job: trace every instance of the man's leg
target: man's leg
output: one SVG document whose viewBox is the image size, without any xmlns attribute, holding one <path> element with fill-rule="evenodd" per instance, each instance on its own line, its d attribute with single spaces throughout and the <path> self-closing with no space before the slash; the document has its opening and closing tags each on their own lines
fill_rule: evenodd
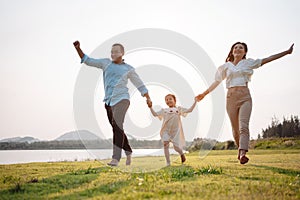
<svg viewBox="0 0 300 200">
<path fill-rule="evenodd" d="M 121 100 L 120 102 L 113 106 L 112 105 L 112 110 L 113 116 L 112 123 L 114 136 L 113 143 L 113 159 L 115 159 L 119 161 L 121 157 L 121 150 L 124 149 L 127 156 L 132 154 L 132 150 L 129 144 L 127 137 L 124 132 L 123 127 L 124 119 L 130 103 L 129 100 L 125 99 L 126 100 Z"/>
<path fill-rule="evenodd" d="M 106 104 L 105 103 L 105 107 L 107 114 L 107 115 L 109 122 L 111 125 L 112 127 L 112 119 L 113 115 L 111 106 L 109 106 Z"/>
<path fill-rule="evenodd" d="M 113 129 L 113 116 L 112 107 L 107 105 L 108 104 L 105 104 L 105 108 L 107 112 L 107 116 L 110 124 L 111 124 L 111 125 Z M 106 163 L 109 165 L 113 166 L 117 166 L 119 161 L 115 159 L 114 160 L 114 156 L 112 160 L 110 163 Z M 113 135 L 113 145 L 115 142 L 115 135 Z"/>
</svg>

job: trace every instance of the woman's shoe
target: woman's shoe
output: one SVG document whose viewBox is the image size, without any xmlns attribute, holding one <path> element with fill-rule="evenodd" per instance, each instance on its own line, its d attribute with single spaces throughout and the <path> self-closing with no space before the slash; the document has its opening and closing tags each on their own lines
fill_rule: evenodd
<svg viewBox="0 0 300 200">
<path fill-rule="evenodd" d="M 241 157 L 240 157 L 239 161 L 240 159 L 240 164 L 246 164 L 249 160 L 249 158 L 244 155 Z"/>
</svg>

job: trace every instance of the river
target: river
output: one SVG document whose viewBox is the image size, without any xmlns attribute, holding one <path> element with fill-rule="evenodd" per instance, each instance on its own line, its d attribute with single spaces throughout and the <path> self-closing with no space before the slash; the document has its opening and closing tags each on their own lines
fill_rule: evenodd
<svg viewBox="0 0 300 200">
<path fill-rule="evenodd" d="M 73 150 L 0 150 L 0 164 L 15 164 L 20 163 L 43 162 L 48 162 L 71 161 L 79 161 L 99 159 L 107 159 L 111 158 L 112 153 L 112 149 L 101 149 L 97 150 L 83 149 L 77 150 L 71 149 Z M 163 149 L 133 149 L 132 157 L 147 156 L 164 156 Z M 170 147 L 170 154 L 176 154 L 175 150 Z M 125 156 L 124 152 L 122 157 Z"/>
</svg>

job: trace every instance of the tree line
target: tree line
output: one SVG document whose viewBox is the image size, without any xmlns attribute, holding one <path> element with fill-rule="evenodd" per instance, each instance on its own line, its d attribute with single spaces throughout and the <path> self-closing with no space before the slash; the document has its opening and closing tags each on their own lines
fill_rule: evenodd
<svg viewBox="0 0 300 200">
<path fill-rule="evenodd" d="M 275 117 L 273 117 L 271 123 L 267 128 L 262 130 L 262 136 L 263 138 L 280 137 L 300 137 L 300 125 L 299 118 L 300 117 L 291 115 L 290 118 L 286 118 L 284 117 L 282 122 L 281 122 Z M 259 140 L 261 137 L 260 133 L 258 136 Z"/>
</svg>

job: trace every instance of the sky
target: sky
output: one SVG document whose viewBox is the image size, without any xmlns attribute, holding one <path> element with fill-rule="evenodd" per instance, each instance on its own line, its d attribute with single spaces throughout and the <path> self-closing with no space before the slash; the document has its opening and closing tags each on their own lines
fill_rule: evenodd
<svg viewBox="0 0 300 200">
<path fill-rule="evenodd" d="M 300 29 L 299 18 L 300 2 L 296 0 L 258 0 L 246 1 L 230 0 L 226 1 L 164 0 L 139 1 L 135 0 L 92 1 L 74 0 L 57 1 L 33 0 L 24 1 L 18 0 L 0 0 L 0 56 L 1 60 L 0 73 L 0 139 L 21 136 L 30 136 L 44 140 L 52 140 L 67 132 L 76 130 L 77 126 L 74 121 L 73 102 L 74 87 L 81 68 L 80 60 L 72 44 L 76 40 L 80 40 L 82 49 L 86 54 L 90 54 L 102 43 L 119 34 L 138 29 L 147 28 L 166 29 L 186 36 L 202 47 L 216 67 L 223 64 L 232 44 L 238 41 L 247 42 L 249 51 L 246 57 L 253 58 L 263 58 L 288 49 L 291 44 L 295 44 L 293 54 L 270 63 L 256 70 L 249 85 L 253 100 L 253 106 L 250 124 L 250 137 L 255 138 L 271 123 L 271 119 L 275 116 L 280 120 L 291 115 L 300 115 L 300 81 L 299 76 L 300 72 L 299 61 Z M 102 101 L 99 97 L 103 91 L 103 84 L 99 83 L 95 96 L 95 112 L 105 131 L 111 135 Z M 218 140 L 233 140 L 230 123 L 227 116 Z M 209 110 L 204 106 L 209 104 L 209 100 L 205 100 L 197 105 L 202 116 L 209 115 Z M 134 112 L 134 108 L 144 106 L 145 112 L 148 112 L 143 99 L 133 101 L 137 104 L 139 100 L 141 105 L 131 106 L 128 114 Z M 168 91 L 157 88 L 149 93 L 154 97 Z M 134 54 L 128 56 L 127 60 L 139 66 L 139 59 L 134 60 Z M 203 131 L 207 128 L 212 121 L 202 119 Z M 205 90 L 208 85 L 200 84 L 195 95 Z M 156 100 L 159 105 L 165 105 L 161 98 Z M 139 123 L 142 116 L 138 116 L 135 120 Z M 110 49 L 107 50 L 109 56 Z"/>
</svg>

